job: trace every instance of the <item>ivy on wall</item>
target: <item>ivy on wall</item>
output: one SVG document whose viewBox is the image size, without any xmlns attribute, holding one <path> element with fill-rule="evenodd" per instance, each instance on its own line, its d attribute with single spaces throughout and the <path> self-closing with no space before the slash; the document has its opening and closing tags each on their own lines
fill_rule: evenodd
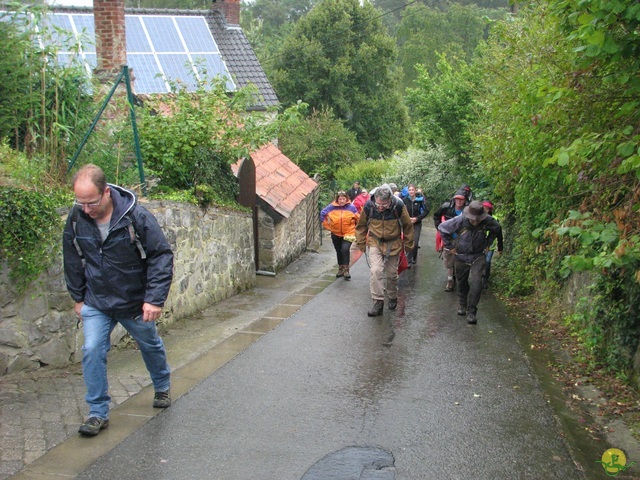
<svg viewBox="0 0 640 480">
<path fill-rule="evenodd" d="M 10 269 L 10 278 L 20 291 L 37 278 L 39 274 L 49 266 L 52 258 L 51 251 L 53 245 L 60 244 L 54 240 L 62 233 L 62 223 L 59 214 L 55 211 L 58 201 L 53 197 L 43 193 L 25 190 L 13 187 L 0 187 L 0 259 L 6 261 Z"/>
</svg>

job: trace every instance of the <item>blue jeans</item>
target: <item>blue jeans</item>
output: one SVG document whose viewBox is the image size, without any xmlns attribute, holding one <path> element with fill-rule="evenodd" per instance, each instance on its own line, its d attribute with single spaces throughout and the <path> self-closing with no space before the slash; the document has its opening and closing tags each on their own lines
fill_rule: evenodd
<svg viewBox="0 0 640 480">
<path fill-rule="evenodd" d="M 113 317 L 85 304 L 82 308 L 81 312 L 85 342 L 82 348 L 83 354 L 83 375 L 87 391 L 85 398 L 89 406 L 89 417 L 95 416 L 104 419 L 108 419 L 110 398 L 108 391 L 107 364 L 107 354 L 110 349 L 110 335 L 117 323 L 121 324 L 137 342 L 147 369 L 150 375 L 155 391 L 168 391 L 170 386 L 170 369 L 167 361 L 165 348 L 162 340 L 157 333 L 155 322 L 143 322 L 141 314 L 135 317 L 129 316 L 121 316 Z"/>
</svg>

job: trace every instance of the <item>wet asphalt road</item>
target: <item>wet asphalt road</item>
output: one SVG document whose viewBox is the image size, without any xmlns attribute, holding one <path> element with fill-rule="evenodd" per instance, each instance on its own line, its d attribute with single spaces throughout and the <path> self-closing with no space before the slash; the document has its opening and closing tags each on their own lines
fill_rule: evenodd
<svg viewBox="0 0 640 480">
<path fill-rule="evenodd" d="M 489 295 L 484 295 L 479 306 L 478 325 L 468 326 L 464 317 L 456 316 L 457 295 L 444 292 L 445 270 L 432 248 L 431 230 L 425 230 L 418 265 L 401 276 L 398 310 L 373 319 L 366 316 L 370 303 L 367 260 L 363 256 L 352 269 L 352 281 L 337 280 L 281 324 L 175 402 L 172 407 L 153 418 L 113 450 L 97 460 L 77 478 L 92 479 L 134 478 L 145 479 L 308 480 L 312 479 L 583 479 L 567 452 L 555 420 L 502 307 Z"/>
</svg>

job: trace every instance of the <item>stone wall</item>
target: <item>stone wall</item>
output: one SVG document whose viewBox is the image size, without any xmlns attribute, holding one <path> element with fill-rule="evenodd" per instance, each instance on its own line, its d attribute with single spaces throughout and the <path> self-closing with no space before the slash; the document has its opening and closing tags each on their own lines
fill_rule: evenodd
<svg viewBox="0 0 640 480">
<path fill-rule="evenodd" d="M 217 302 L 255 285 L 255 274 L 252 223 L 251 214 L 212 208 L 205 213 L 198 207 L 181 203 L 150 201 L 142 204 L 155 214 L 174 251 L 174 279 L 161 323 L 166 324 L 188 316 Z M 18 371 L 36 369 L 43 365 L 63 366 L 69 363 L 81 360 L 82 335 L 76 324 L 72 301 L 65 288 L 60 248 L 57 244 L 53 266 L 20 296 L 16 294 L 10 283 L 6 264 L 0 273 L 0 375 Z M 113 342 L 117 342 L 124 334 L 121 328 L 114 331 Z"/>
<path fill-rule="evenodd" d="M 279 217 L 277 222 L 262 209 L 258 209 L 259 253 L 259 269 L 276 273 L 297 258 L 306 250 L 307 245 L 306 224 L 307 212 L 310 196 L 296 207 L 288 218 Z"/>
</svg>

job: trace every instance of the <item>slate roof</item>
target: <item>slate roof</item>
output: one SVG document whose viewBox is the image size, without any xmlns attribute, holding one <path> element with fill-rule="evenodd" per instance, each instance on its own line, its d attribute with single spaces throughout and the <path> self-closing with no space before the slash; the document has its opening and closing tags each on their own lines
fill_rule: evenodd
<svg viewBox="0 0 640 480">
<path fill-rule="evenodd" d="M 293 210 L 317 187 L 317 183 L 312 179 L 274 145 L 269 143 L 250 154 L 256 169 L 256 193 L 258 197 L 269 205 L 283 217 L 288 218 Z M 234 164 L 231 169 L 237 176 L 238 164 Z"/>
<path fill-rule="evenodd" d="M 244 87 L 251 83 L 258 87 L 264 106 L 268 107 L 280 105 L 278 99 L 242 29 L 236 25 L 226 24 L 220 17 L 213 12 L 208 12 L 206 16 L 214 38 L 218 44 L 221 53 L 229 70 L 240 87 Z"/>
<path fill-rule="evenodd" d="M 209 10 L 163 9 L 135 8 L 125 8 L 125 14 L 140 15 L 201 16 L 205 17 L 225 63 L 235 82 L 238 87 L 244 87 L 252 83 L 258 88 L 258 96 L 257 103 L 250 109 L 257 110 L 262 110 L 280 105 L 278 99 L 246 36 L 239 25 L 227 24 L 219 13 Z M 68 6 L 64 7 L 54 7 L 50 11 L 64 13 L 92 13 L 94 8 Z"/>
</svg>

